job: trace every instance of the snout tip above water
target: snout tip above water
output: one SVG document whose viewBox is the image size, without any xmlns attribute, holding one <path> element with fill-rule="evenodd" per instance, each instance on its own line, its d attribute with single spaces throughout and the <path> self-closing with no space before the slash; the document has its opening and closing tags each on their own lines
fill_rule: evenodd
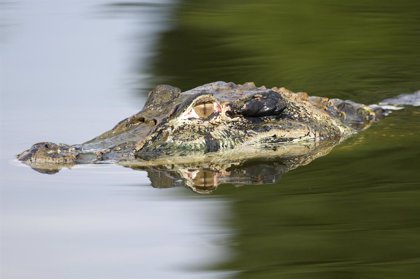
<svg viewBox="0 0 420 279">
<path fill-rule="evenodd" d="M 19 161 L 26 162 L 34 162 L 41 157 L 40 155 L 42 154 L 47 157 L 48 155 L 57 150 L 58 145 L 50 142 L 41 142 L 34 144 L 28 149 L 16 155 L 16 156 Z"/>
<path fill-rule="evenodd" d="M 41 142 L 33 145 L 28 149 L 16 155 L 16 158 L 23 163 L 29 166 L 33 169 L 41 173 L 52 174 L 59 172 L 65 166 L 69 167 L 73 165 L 76 157 L 74 148 L 68 145 L 62 144 L 57 144 L 49 142 Z"/>
<path fill-rule="evenodd" d="M 28 149 L 24 151 L 16 156 L 18 160 L 23 162 L 30 163 L 34 163 L 43 164 L 41 163 L 50 164 L 67 164 L 74 163 L 76 159 L 76 151 L 75 147 L 64 144 L 57 144 L 49 142 L 41 142 L 33 145 Z"/>
</svg>

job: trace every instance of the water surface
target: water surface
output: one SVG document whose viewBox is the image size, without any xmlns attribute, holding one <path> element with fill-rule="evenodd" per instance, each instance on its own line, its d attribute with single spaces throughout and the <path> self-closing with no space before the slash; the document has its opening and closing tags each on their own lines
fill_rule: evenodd
<svg viewBox="0 0 420 279">
<path fill-rule="evenodd" d="M 2 29 L 1 161 L 2 201 L 1 255 L 2 275 L 6 278 L 205 278 L 417 278 L 420 271 L 420 174 L 420 110 L 412 108 L 397 112 L 343 143 L 326 156 L 285 174 L 275 184 L 235 186 L 222 184 L 210 195 L 201 196 L 181 187 L 160 190 L 152 188 L 145 172 L 114 166 L 81 167 L 62 171 L 55 175 L 43 175 L 13 163 L 13 155 L 41 140 L 74 143 L 85 141 L 110 128 L 115 123 L 140 109 L 148 91 L 155 83 L 169 83 L 185 90 L 204 83 L 221 80 L 238 82 L 255 81 L 257 85 L 284 86 L 292 90 L 368 103 L 420 89 L 420 7 L 418 1 L 406 0 L 381 2 L 372 0 L 343 3 L 335 1 L 227 1 L 184 1 L 154 3 L 97 1 L 89 5 L 81 1 L 11 2 L 7 4 Z"/>
</svg>

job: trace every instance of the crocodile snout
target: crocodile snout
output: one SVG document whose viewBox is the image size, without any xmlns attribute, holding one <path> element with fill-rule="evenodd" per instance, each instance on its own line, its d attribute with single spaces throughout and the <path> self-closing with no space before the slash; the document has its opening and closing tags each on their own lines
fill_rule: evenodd
<svg viewBox="0 0 420 279">
<path fill-rule="evenodd" d="M 63 144 L 57 144 L 49 142 L 41 142 L 35 144 L 30 148 L 17 155 L 17 159 L 23 162 L 29 163 L 54 164 L 71 164 L 75 162 L 77 153 L 75 148 L 71 146 Z"/>
</svg>

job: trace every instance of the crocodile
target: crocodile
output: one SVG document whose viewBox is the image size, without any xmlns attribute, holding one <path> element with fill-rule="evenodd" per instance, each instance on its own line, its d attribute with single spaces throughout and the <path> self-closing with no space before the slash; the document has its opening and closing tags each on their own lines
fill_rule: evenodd
<svg viewBox="0 0 420 279">
<path fill-rule="evenodd" d="M 285 88 L 258 86 L 251 82 L 240 84 L 219 81 L 200 86 L 183 92 L 178 88 L 168 85 L 159 85 L 150 91 L 147 101 L 141 111 L 121 121 L 110 130 L 84 143 L 72 145 L 48 142 L 36 143 L 30 148 L 17 155 L 18 160 L 41 172 L 54 173 L 65 167 L 69 167 L 79 164 L 114 163 L 135 168 L 153 168 L 165 166 L 187 166 L 179 169 L 178 174 L 183 173 L 182 169 L 193 169 L 190 164 L 200 164 L 219 165 L 218 169 L 225 169 L 227 164 L 232 161 L 241 162 L 254 158 L 293 158 L 302 164 L 326 153 L 335 145 L 354 134 L 369 127 L 373 123 L 387 115 L 390 111 L 397 108 L 392 101 L 378 105 L 366 105 L 347 100 L 314 96 L 310 96 L 305 92 L 295 93 Z M 416 93 L 415 100 L 418 101 L 420 93 Z"/>
</svg>

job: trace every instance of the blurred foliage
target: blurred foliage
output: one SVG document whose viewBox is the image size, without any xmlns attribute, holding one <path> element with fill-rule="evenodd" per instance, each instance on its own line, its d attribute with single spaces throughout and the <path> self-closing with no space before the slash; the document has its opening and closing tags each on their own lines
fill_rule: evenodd
<svg viewBox="0 0 420 279">
<path fill-rule="evenodd" d="M 251 81 L 269 86 L 284 86 L 296 91 L 306 91 L 319 95 L 353 99 L 363 102 L 378 102 L 378 94 L 381 98 L 393 96 L 398 93 L 411 92 L 420 88 L 420 49 L 419 45 L 420 31 L 420 2 L 411 0 L 390 0 L 386 1 L 368 0 L 359 0 L 348 2 L 329 0 L 304 0 L 300 1 L 274 0 L 251 1 L 247 0 L 215 0 L 211 1 L 199 0 L 183 0 L 173 16 L 173 27 L 162 35 L 156 50 L 156 56 L 152 64 L 151 71 L 156 78 L 153 82 L 168 83 L 186 89 L 205 83 L 220 80 L 239 82 Z"/>
</svg>

